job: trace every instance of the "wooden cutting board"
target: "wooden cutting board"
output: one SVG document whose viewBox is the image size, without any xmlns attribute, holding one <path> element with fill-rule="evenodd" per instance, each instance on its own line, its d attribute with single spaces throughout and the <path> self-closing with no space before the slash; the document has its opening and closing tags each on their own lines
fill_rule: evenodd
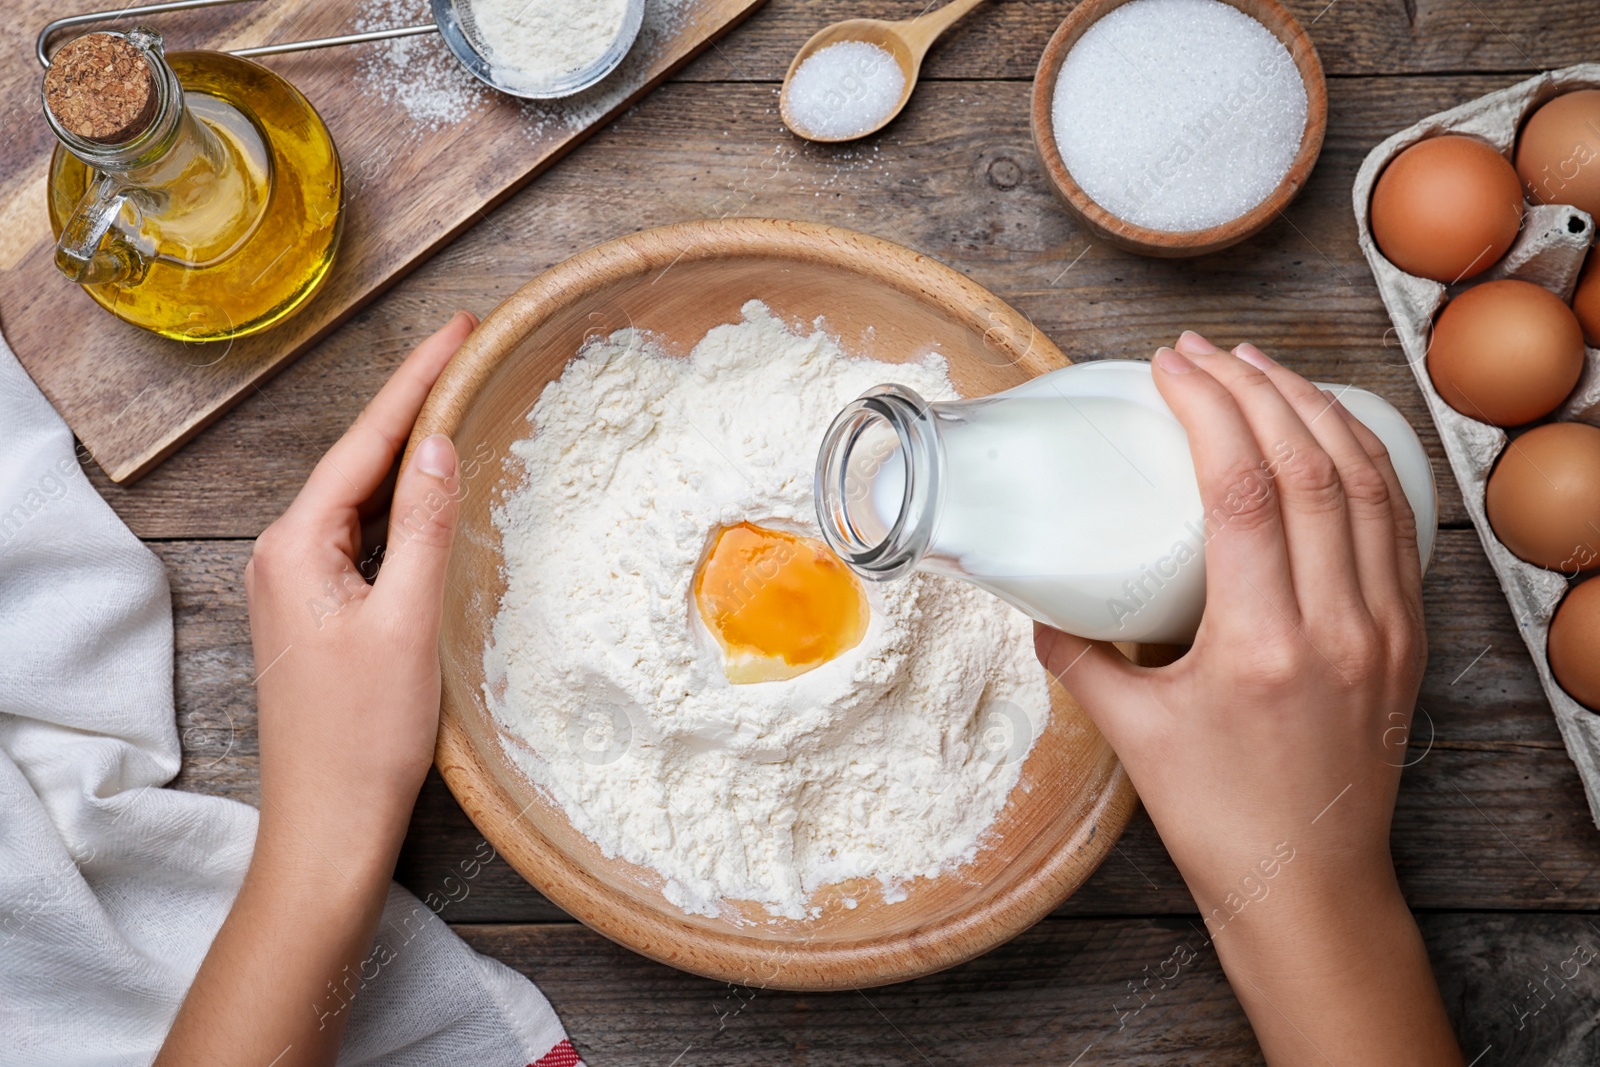
<svg viewBox="0 0 1600 1067">
<path fill-rule="evenodd" d="M 273 56 L 262 61 L 294 83 L 320 111 L 341 151 L 346 177 L 346 225 L 340 255 L 324 288 L 299 315 L 274 329 L 230 344 L 188 345 L 155 336 L 113 318 L 55 271 L 45 200 L 46 165 L 55 143 L 38 108 L 42 71 L 34 57 L 34 36 L 49 19 L 110 6 L 81 0 L 9 0 L 0 39 L 0 327 L 24 366 L 112 481 L 135 480 L 400 278 L 749 15 L 765 0 L 647 0 L 645 25 L 627 61 L 598 87 L 566 101 L 524 103 L 479 87 L 452 62 L 437 35 L 408 39 L 406 65 L 383 43 Z M 261 0 L 104 24 L 109 29 L 145 24 L 164 33 L 169 51 L 234 48 L 335 35 L 385 24 L 420 24 L 425 4 L 402 0 Z"/>
</svg>

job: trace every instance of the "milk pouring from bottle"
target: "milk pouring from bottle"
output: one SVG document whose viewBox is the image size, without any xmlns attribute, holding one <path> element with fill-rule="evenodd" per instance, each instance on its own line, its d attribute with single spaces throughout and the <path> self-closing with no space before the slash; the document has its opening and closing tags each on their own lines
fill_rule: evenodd
<svg viewBox="0 0 1600 1067">
<path fill-rule="evenodd" d="M 1277 465 L 1292 457 L 1287 441 L 1265 457 L 1262 470 L 1208 514 L 1202 505 L 1185 432 L 1155 387 L 1149 364 L 1137 361 L 1105 361 L 1062 368 L 993 397 L 930 404 L 904 386 L 880 386 L 848 406 L 831 425 L 819 455 L 815 486 L 818 519 L 828 544 L 858 575 L 873 580 L 891 580 L 917 570 L 960 578 L 982 587 L 1050 626 L 1093 639 L 1182 644 L 1193 639 L 1204 605 L 1205 545 L 1248 495 L 1267 492 Z M 1437 512 L 1431 469 L 1421 443 L 1399 412 L 1373 393 L 1347 387 L 1326 387 L 1384 442 L 1417 520 L 1422 565 L 1430 559 Z"/>
</svg>

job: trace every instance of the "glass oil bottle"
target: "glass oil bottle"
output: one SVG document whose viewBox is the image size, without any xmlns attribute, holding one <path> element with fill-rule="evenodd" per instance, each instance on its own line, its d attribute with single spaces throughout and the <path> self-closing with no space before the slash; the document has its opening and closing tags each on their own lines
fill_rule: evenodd
<svg viewBox="0 0 1600 1067">
<path fill-rule="evenodd" d="M 282 77 L 249 60 L 211 51 L 164 54 L 160 35 L 145 29 L 125 33 L 92 33 L 70 42 L 57 53 L 45 81 L 45 114 L 60 142 L 51 161 L 48 186 L 50 220 L 58 240 L 55 265 L 116 317 L 159 334 L 187 341 L 216 341 L 253 334 L 283 321 L 305 305 L 329 274 L 342 230 L 343 184 L 338 152 L 326 128 L 307 100 Z"/>
</svg>

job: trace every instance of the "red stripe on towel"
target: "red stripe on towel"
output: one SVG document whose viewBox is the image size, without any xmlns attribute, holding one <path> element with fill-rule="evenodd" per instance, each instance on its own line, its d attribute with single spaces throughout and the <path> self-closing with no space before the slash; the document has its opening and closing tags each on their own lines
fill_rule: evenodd
<svg viewBox="0 0 1600 1067">
<path fill-rule="evenodd" d="M 580 1062 L 579 1057 L 568 1039 L 563 1039 L 548 1052 L 529 1067 L 576 1067 Z"/>
</svg>

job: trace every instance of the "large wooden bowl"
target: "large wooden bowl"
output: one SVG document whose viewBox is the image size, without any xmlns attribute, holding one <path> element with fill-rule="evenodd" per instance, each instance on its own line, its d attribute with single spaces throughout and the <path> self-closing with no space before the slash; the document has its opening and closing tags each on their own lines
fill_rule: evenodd
<svg viewBox="0 0 1600 1067">
<path fill-rule="evenodd" d="M 1136 253 L 1167 258 L 1195 256 L 1223 249 L 1253 236 L 1280 215 L 1302 189 L 1320 154 L 1327 123 L 1327 92 L 1324 71 L 1308 32 L 1278 0 L 1222 0 L 1258 21 L 1283 43 L 1300 73 L 1307 94 L 1308 114 L 1300 145 L 1285 176 L 1265 200 L 1241 216 L 1215 226 L 1191 231 L 1165 231 L 1137 225 L 1109 212 L 1085 192 L 1066 167 L 1055 139 L 1053 105 L 1060 69 L 1072 47 L 1095 22 L 1132 0 L 1082 0 L 1068 15 L 1047 44 L 1036 73 L 1031 102 L 1031 123 L 1036 148 L 1058 195 L 1091 232 L 1117 246 Z M 1218 66 L 1217 77 L 1228 77 L 1226 68 Z"/>
<path fill-rule="evenodd" d="M 763 987 L 809 990 L 867 987 L 914 978 L 965 961 L 1010 939 L 1046 915 L 1087 878 L 1122 832 L 1136 797 L 1112 751 L 1070 697 L 1053 682 L 1053 713 L 989 839 L 972 863 L 938 878 L 914 881 L 904 901 L 886 905 L 877 889 L 856 884 L 820 891 L 821 918 L 807 921 L 772 920 L 756 905 L 741 908 L 745 921 L 686 915 L 662 896 L 659 876 L 620 859 L 608 859 L 506 759 L 483 695 L 482 652 L 505 587 L 491 504 L 520 478 L 507 446 L 530 433 L 525 414 L 588 336 L 631 325 L 647 329 L 681 356 L 716 324 L 739 320 L 741 304 L 757 297 L 797 326 L 818 320 L 854 354 L 901 361 L 936 345 L 949 357 L 952 379 L 965 396 L 992 393 L 1068 361 L 1016 311 L 965 277 L 908 249 L 853 232 L 793 222 L 727 219 L 674 226 L 629 235 L 584 252 L 533 279 L 492 313 L 448 365 L 426 404 L 411 442 L 440 431 L 453 437 L 463 462 L 462 514 L 450 564 L 441 645 L 444 700 L 436 763 L 463 808 L 502 855 L 550 899 L 595 930 L 645 956 L 700 975 Z"/>
</svg>

